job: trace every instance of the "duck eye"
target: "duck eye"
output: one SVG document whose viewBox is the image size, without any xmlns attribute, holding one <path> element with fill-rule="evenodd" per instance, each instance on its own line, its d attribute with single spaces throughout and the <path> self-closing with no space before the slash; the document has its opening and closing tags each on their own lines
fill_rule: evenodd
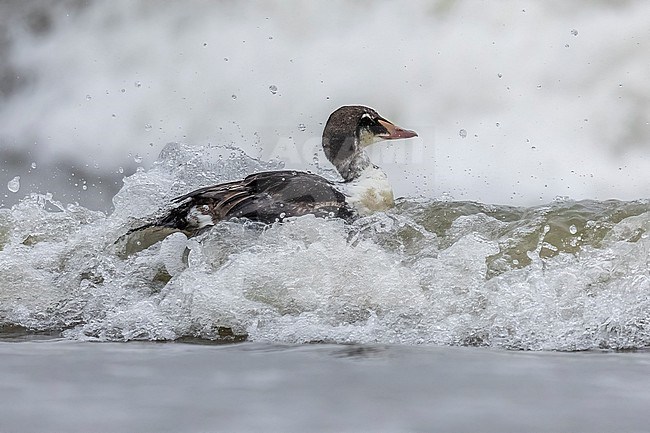
<svg viewBox="0 0 650 433">
<path fill-rule="evenodd" d="M 359 127 L 367 130 L 371 130 L 376 123 L 376 118 L 370 114 L 369 113 L 365 113 L 361 115 L 361 116 L 358 123 Z"/>
</svg>

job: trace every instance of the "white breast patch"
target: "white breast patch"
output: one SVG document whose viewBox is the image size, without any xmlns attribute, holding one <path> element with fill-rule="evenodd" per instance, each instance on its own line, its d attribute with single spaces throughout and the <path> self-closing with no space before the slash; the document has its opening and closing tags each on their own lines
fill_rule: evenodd
<svg viewBox="0 0 650 433">
<path fill-rule="evenodd" d="M 352 181 L 342 185 L 342 191 L 347 197 L 347 202 L 361 215 L 367 215 L 374 212 L 387 210 L 394 206 L 394 199 L 391 185 L 388 181 L 386 174 L 380 169 L 374 166 L 370 166 L 363 171 L 360 177 Z"/>
</svg>

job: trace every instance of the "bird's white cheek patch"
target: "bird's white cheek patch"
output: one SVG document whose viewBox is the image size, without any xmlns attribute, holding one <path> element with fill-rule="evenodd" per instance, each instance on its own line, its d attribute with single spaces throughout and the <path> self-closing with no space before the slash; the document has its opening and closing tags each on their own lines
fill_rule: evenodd
<svg viewBox="0 0 650 433">
<path fill-rule="evenodd" d="M 383 140 L 384 139 L 376 135 L 365 129 L 362 129 L 360 132 L 359 141 L 360 147 L 363 148 L 368 146 L 372 144 Z"/>
</svg>

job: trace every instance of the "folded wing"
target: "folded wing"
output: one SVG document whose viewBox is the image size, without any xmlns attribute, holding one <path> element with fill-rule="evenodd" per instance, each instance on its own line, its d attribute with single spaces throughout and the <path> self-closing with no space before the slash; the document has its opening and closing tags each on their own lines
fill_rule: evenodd
<svg viewBox="0 0 650 433">
<path fill-rule="evenodd" d="M 256 173 L 240 181 L 230 182 L 199 189 L 174 199 L 180 205 L 159 223 L 163 226 L 177 228 L 191 233 L 224 219 L 236 217 L 269 223 L 288 217 L 310 214 L 344 218 L 352 217 L 352 211 L 345 205 L 345 195 L 336 189 L 335 184 L 317 175 L 311 173 L 287 170 Z"/>
</svg>

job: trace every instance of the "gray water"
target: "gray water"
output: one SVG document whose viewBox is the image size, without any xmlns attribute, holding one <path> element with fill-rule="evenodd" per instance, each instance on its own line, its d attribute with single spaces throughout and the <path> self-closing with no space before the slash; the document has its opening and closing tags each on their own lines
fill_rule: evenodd
<svg viewBox="0 0 650 433">
<path fill-rule="evenodd" d="M 395 209 L 346 224 L 341 220 L 301 217 L 263 227 L 240 221 L 225 221 L 194 239 L 178 233 L 150 246 L 123 234 L 167 209 L 170 198 L 183 191 L 277 166 L 225 146 L 193 146 L 176 143 L 166 147 L 152 168 L 125 178 L 109 215 L 77 205 L 65 205 L 49 195 L 32 194 L 0 213 L 0 342 L 0 431 L 39 432 L 132 431 L 171 432 L 308 431 L 393 432 L 466 431 L 599 432 L 648 430 L 650 343 L 649 251 L 650 205 L 647 201 L 576 201 L 564 199 L 533 207 L 498 206 L 479 203 L 402 198 Z"/>
<path fill-rule="evenodd" d="M 650 390 L 647 385 L 650 374 L 650 358 L 647 352 L 627 353 L 552 353 L 510 352 L 492 349 L 374 345 L 286 345 L 249 343 L 217 346 L 174 343 L 84 343 L 65 341 L 31 341 L 16 343 L 0 343 L 0 431 L 7 432 L 329 432 L 646 432 L 650 425 Z"/>
<path fill-rule="evenodd" d="M 330 431 L 649 432 L 650 240 L 649 164 L 648 1 L 616 1 L 481 2 L 461 0 L 302 3 L 286 1 L 241 4 L 224 2 L 34 1 L 0 2 L 0 218 L 0 432 L 227 431 Z M 370 158 L 386 170 L 400 200 L 396 208 L 350 224 L 306 217 L 264 227 L 227 221 L 193 240 L 178 234 L 152 245 L 122 235 L 166 211 L 172 197 L 211 183 L 234 179 L 255 171 L 283 168 L 309 169 L 332 179 L 319 148 L 322 124 L 333 109 L 349 103 L 363 103 L 420 134 L 418 139 L 373 148 Z"/>
</svg>

